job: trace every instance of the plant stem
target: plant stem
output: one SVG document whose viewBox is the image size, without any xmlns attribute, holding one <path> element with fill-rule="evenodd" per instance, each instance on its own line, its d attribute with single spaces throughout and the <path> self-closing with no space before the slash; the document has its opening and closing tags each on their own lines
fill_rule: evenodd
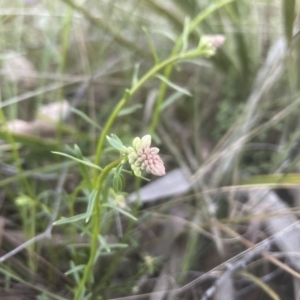
<svg viewBox="0 0 300 300">
<path fill-rule="evenodd" d="M 198 27 L 198 25 L 214 12 L 223 6 L 233 1 L 234 0 L 224 0 L 217 3 L 212 4 L 193 19 L 188 29 L 186 38 L 187 40 L 189 35 Z M 161 82 L 161 83 L 157 99 L 155 105 L 153 116 L 151 123 L 149 127 L 149 135 L 153 134 L 155 130 L 160 116 L 161 106 L 166 94 L 167 86 L 166 82 Z M 175 45 L 171 53 L 171 58 L 179 53 L 184 42 L 184 31 L 177 40 Z M 164 72 L 164 77 L 168 79 L 170 78 L 173 69 L 173 65 L 168 65 Z"/>
<path fill-rule="evenodd" d="M 200 49 L 195 49 L 188 52 L 179 54 L 171 57 L 156 65 L 145 74 L 131 89 L 125 91 L 124 95 L 115 108 L 109 118 L 107 122 L 102 131 L 97 147 L 95 159 L 95 164 L 100 165 L 101 160 L 101 156 L 106 136 L 109 132 L 114 122 L 122 108 L 125 106 L 132 95 L 139 90 L 139 89 L 144 83 L 155 75 L 161 70 L 167 66 L 181 59 L 190 58 L 200 56 L 205 53 L 198 50 Z"/>
<path fill-rule="evenodd" d="M 107 176 L 111 170 L 120 164 L 123 158 L 118 159 L 109 164 L 104 168 L 100 174 L 96 183 L 97 194 L 95 199 L 95 203 L 93 209 L 93 213 L 91 217 L 92 227 L 92 233 L 90 247 L 90 254 L 88 262 L 84 270 L 83 276 L 76 290 L 74 298 L 76 300 L 80 300 L 85 286 L 88 279 L 92 274 L 93 270 L 93 265 L 95 261 L 97 252 L 98 242 L 98 236 L 100 232 L 101 226 L 101 206 L 100 199 L 101 189 L 104 181 Z"/>
</svg>

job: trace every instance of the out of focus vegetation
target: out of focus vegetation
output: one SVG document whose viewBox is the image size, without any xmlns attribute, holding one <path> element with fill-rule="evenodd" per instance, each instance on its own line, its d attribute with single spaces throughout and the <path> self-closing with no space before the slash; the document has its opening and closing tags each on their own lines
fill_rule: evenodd
<svg viewBox="0 0 300 300">
<path fill-rule="evenodd" d="M 86 212 L 89 200 L 82 178 L 82 164 L 51 152 L 56 151 L 76 155 L 75 143 L 89 162 L 95 161 L 99 137 L 108 119 L 126 90 L 156 64 L 167 59 L 179 43 L 182 52 L 197 48 L 200 37 L 226 39 L 211 58 L 187 58 L 173 64 L 173 69 L 162 69 L 157 77 L 151 78 L 136 92 L 118 116 L 110 131 L 129 145 L 134 137 L 152 133 L 154 145 L 159 147 L 167 170 L 166 181 L 140 181 L 126 174 L 126 202 L 117 205 L 135 216 L 137 221 L 126 218 L 116 210 L 103 215 L 102 228 L 98 251 L 83 299 L 299 299 L 300 257 L 298 218 L 300 171 L 299 159 L 300 131 L 300 74 L 299 3 L 295 0 L 246 0 L 230 1 L 188 0 L 133 0 L 129 1 L 111 0 L 0 0 L 0 155 L 0 299 L 74 299 L 90 254 L 91 226 L 81 216 Z M 107 143 L 100 162 L 102 168 L 118 156 Z M 4 255 L 36 236 L 36 242 L 6 259 Z M 141 187 L 143 192 L 137 200 L 132 194 Z M 197 26 L 188 33 L 188 27 L 196 21 Z M 52 223 L 65 218 L 72 221 Z"/>
</svg>

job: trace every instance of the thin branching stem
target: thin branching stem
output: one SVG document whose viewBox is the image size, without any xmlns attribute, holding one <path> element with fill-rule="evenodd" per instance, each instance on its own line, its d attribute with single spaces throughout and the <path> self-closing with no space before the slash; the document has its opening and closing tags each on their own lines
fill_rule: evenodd
<svg viewBox="0 0 300 300">
<path fill-rule="evenodd" d="M 187 30 L 187 33 L 183 32 L 177 40 L 171 54 L 171 57 L 176 55 L 180 52 L 183 45 L 185 41 L 192 32 L 197 29 L 198 25 L 203 21 L 215 11 L 219 9 L 223 6 L 233 1 L 234 0 L 226 0 L 216 3 L 210 4 L 210 6 L 195 17 L 190 24 Z M 149 127 L 149 134 L 153 134 L 157 126 L 160 117 L 161 107 L 167 90 L 167 86 L 166 82 L 162 81 L 160 87 L 154 110 L 152 119 L 151 123 Z M 169 79 L 172 73 L 173 65 L 169 65 L 165 68 L 164 75 L 165 78 Z"/>
<path fill-rule="evenodd" d="M 194 49 L 190 51 L 173 56 L 156 65 L 145 74 L 131 89 L 126 90 L 124 95 L 115 108 L 109 118 L 107 122 L 102 131 L 97 147 L 95 159 L 95 164 L 100 165 L 101 160 L 101 156 L 107 134 L 108 134 L 114 122 L 122 108 L 127 104 L 130 98 L 134 94 L 140 89 L 143 84 L 155 75 L 161 70 L 167 66 L 172 64 L 179 60 L 188 58 L 192 58 L 200 56 L 205 54 L 207 52 L 203 52 L 198 49 Z"/>
<path fill-rule="evenodd" d="M 92 233 L 90 245 L 90 253 L 88 262 L 84 270 L 84 273 L 82 278 L 75 293 L 74 299 L 77 300 L 81 299 L 82 294 L 85 286 L 90 276 L 92 276 L 93 268 L 97 253 L 98 242 L 98 238 L 101 228 L 101 213 L 102 207 L 100 201 L 100 196 L 103 183 L 110 171 L 114 168 L 120 164 L 123 158 L 121 158 L 115 161 L 114 161 L 106 166 L 100 174 L 96 183 L 97 192 L 96 199 L 93 209 L 93 213 L 91 217 L 92 227 Z"/>
</svg>

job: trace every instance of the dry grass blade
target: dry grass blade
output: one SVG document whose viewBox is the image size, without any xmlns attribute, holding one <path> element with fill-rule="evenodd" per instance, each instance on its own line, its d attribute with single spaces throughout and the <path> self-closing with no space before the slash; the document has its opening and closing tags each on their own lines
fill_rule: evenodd
<svg viewBox="0 0 300 300">
<path fill-rule="evenodd" d="M 281 211 L 289 209 L 275 193 L 271 191 L 266 189 L 267 190 L 254 191 L 249 193 L 249 204 L 253 209 L 254 214 L 260 213 Z M 276 239 L 276 243 L 279 249 L 284 253 L 300 253 L 299 229 L 300 228 L 296 227 L 292 230 L 291 230 L 283 236 Z M 262 220 L 262 224 L 266 227 L 268 232 L 273 235 L 285 228 L 297 223 L 297 217 L 290 210 L 290 214 L 286 216 L 281 216 L 270 218 L 271 219 Z M 296 256 L 287 256 L 287 259 L 294 268 L 300 272 L 300 258 Z M 300 292 L 299 288 L 298 279 L 294 279 L 294 292 L 297 296 Z"/>
<path fill-rule="evenodd" d="M 257 285 L 263 289 L 273 300 L 280 300 L 279 296 L 267 285 L 265 283 L 255 276 L 248 272 L 242 271 L 241 271 L 238 273 L 245 277 L 250 279 L 252 281 Z"/>
<path fill-rule="evenodd" d="M 243 136 L 239 136 L 238 140 L 237 140 L 222 151 L 216 153 L 211 156 L 203 166 L 193 175 L 191 179 L 192 183 L 194 183 L 213 167 L 213 165 L 220 159 L 226 157 L 229 155 L 232 157 L 233 152 L 238 149 L 242 149 L 242 147 L 245 143 L 256 135 L 262 132 L 273 125 L 276 124 L 288 116 L 295 111 L 296 107 L 300 104 L 300 97 L 294 101 L 288 106 L 273 117 L 268 121 L 264 123 L 256 128 L 250 131 Z M 226 165 L 228 165 L 227 162 L 226 160 Z"/>
</svg>

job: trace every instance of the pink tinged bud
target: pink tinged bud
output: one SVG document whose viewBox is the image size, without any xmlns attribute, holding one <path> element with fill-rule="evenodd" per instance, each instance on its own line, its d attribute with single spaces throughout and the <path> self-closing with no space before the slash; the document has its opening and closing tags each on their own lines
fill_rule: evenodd
<svg viewBox="0 0 300 300">
<path fill-rule="evenodd" d="M 160 155 L 154 155 L 152 159 L 145 162 L 147 166 L 146 169 L 147 172 L 152 173 L 152 174 L 157 176 L 161 176 L 165 175 L 165 168 L 162 159 L 158 156 Z"/>
<path fill-rule="evenodd" d="M 151 135 L 146 135 L 141 139 L 137 137 L 133 141 L 133 147 L 128 147 L 127 150 L 128 156 L 128 160 L 135 175 L 137 176 L 141 176 L 141 171 L 144 170 L 157 176 L 161 176 L 165 175 L 165 168 L 162 160 L 158 154 L 159 149 L 155 147 L 150 148 L 151 142 Z"/>
<path fill-rule="evenodd" d="M 155 154 L 159 153 L 159 149 L 156 147 L 152 147 L 151 149 L 150 147 L 151 153 L 151 154 Z"/>
<path fill-rule="evenodd" d="M 226 39 L 224 35 L 221 35 L 217 34 L 215 35 L 207 35 L 206 37 L 213 47 L 214 49 L 215 50 L 221 47 L 224 43 Z"/>
</svg>

